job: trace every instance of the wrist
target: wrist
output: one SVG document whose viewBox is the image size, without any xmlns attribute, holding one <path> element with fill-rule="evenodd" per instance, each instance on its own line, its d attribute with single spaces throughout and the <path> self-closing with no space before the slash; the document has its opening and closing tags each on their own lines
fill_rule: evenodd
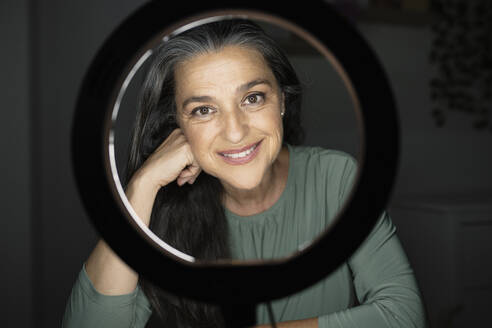
<svg viewBox="0 0 492 328">
<path fill-rule="evenodd" d="M 129 202 L 133 209 L 141 220 L 148 226 L 150 221 L 150 218 L 154 201 L 157 194 L 160 188 L 153 184 L 149 180 L 147 176 L 136 173 L 129 182 L 125 191 L 126 196 Z"/>
<path fill-rule="evenodd" d="M 135 193 L 136 191 L 145 193 L 146 194 L 155 195 L 160 190 L 161 186 L 157 184 L 150 174 L 142 167 L 134 173 L 127 186 L 126 191 L 128 197 L 128 192 Z"/>
</svg>

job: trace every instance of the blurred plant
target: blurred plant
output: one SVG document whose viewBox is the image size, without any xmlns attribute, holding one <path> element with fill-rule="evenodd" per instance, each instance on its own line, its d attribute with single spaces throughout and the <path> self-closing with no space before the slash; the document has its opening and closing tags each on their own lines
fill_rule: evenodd
<svg viewBox="0 0 492 328">
<path fill-rule="evenodd" d="M 444 126 L 449 111 L 460 111 L 471 116 L 473 120 L 473 127 L 478 130 L 488 129 L 492 132 L 491 112 L 492 102 L 492 0 L 431 0 L 431 9 L 433 16 L 431 27 L 434 36 L 431 47 L 430 60 L 436 72 L 430 83 L 431 99 L 433 104 L 432 115 L 437 126 Z"/>
</svg>

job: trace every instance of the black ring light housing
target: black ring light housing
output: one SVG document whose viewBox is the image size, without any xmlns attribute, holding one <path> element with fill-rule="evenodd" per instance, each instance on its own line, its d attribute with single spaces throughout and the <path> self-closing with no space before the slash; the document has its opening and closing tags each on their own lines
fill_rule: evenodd
<svg viewBox="0 0 492 328">
<path fill-rule="evenodd" d="M 72 159 L 77 184 L 83 203 L 96 229 L 117 254 L 140 274 L 162 288 L 174 294 L 202 301 L 223 304 L 252 304 L 286 296 L 310 286 L 332 272 L 354 252 L 367 236 L 386 206 L 396 173 L 399 141 L 398 124 L 394 99 L 386 76 L 374 53 L 352 25 L 324 1 L 306 1 L 300 6 L 288 1 L 281 3 L 271 1 L 241 0 L 232 2 L 210 1 L 181 1 L 176 2 L 154 1 L 142 7 L 119 26 L 102 47 L 93 61 L 83 81 L 77 103 L 72 132 Z M 274 17 L 293 23 L 313 36 L 333 54 L 344 73 L 359 106 L 358 120 L 364 122 L 361 127 L 362 147 L 358 174 L 348 199 L 331 227 L 305 250 L 285 259 L 265 262 L 215 263 L 193 263 L 166 251 L 155 242 L 130 215 L 120 195 L 122 191 L 114 177 L 108 145 L 112 143 L 111 125 L 115 118 L 114 110 L 126 77 L 152 43 L 171 27 L 182 26 L 180 21 L 208 17 L 228 17 L 231 13 L 235 17 L 256 18 L 253 13 Z"/>
</svg>

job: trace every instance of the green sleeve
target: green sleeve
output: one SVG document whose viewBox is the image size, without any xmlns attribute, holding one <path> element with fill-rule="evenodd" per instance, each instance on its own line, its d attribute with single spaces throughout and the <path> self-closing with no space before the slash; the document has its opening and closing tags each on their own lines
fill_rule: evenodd
<svg viewBox="0 0 492 328">
<path fill-rule="evenodd" d="M 353 281 L 359 305 L 349 309 L 318 317 L 318 324 L 320 328 L 338 328 L 375 327 L 379 328 L 388 327 L 426 327 L 425 311 L 413 272 L 405 253 L 396 234 L 396 229 L 386 211 L 383 212 L 370 234 L 355 253 L 351 257 L 348 262 L 353 277 Z M 347 166 L 345 174 L 348 182 L 345 186 L 349 186 L 355 175 L 356 162 L 352 159 L 352 164 Z M 344 189 L 339 196 L 344 199 Z"/>
<path fill-rule="evenodd" d="M 123 295 L 113 296 L 100 294 L 94 287 L 87 274 L 84 265 L 74 285 L 65 310 L 62 323 L 62 328 L 92 328 L 96 327 L 115 328 L 143 328 L 146 324 L 151 314 L 151 308 L 149 303 L 143 292 L 139 286 L 132 293 Z"/>
</svg>

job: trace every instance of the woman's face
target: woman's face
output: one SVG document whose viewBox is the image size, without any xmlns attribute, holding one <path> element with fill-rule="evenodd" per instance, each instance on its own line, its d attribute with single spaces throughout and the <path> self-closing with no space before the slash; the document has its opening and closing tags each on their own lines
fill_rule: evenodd
<svg viewBox="0 0 492 328">
<path fill-rule="evenodd" d="M 177 117 L 180 126 L 190 145 L 195 158 L 204 171 L 232 187 L 249 190 L 258 186 L 276 159 L 281 149 L 283 133 L 281 114 L 284 105 L 283 96 L 272 72 L 261 54 L 253 49 L 237 46 L 226 46 L 223 50 L 198 55 L 177 65 L 175 71 Z"/>
</svg>

